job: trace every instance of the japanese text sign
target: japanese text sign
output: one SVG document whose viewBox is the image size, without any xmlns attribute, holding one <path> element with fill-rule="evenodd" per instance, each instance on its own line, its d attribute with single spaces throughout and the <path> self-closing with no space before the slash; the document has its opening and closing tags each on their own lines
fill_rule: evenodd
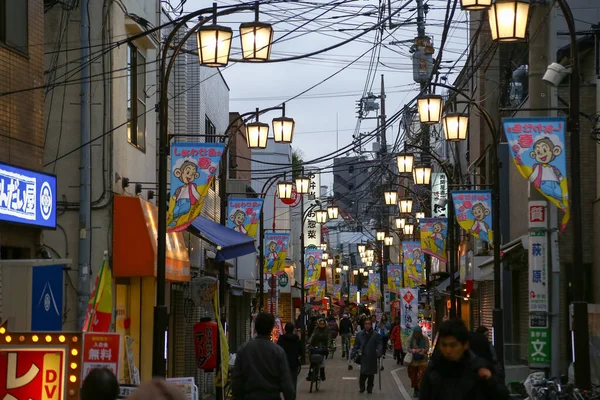
<svg viewBox="0 0 600 400">
<path fill-rule="evenodd" d="M 375 301 L 380 299 L 382 294 L 381 295 L 380 281 L 380 277 L 379 273 L 375 272 L 369 272 L 368 277 L 368 290 L 367 295 L 369 300 Z"/>
<path fill-rule="evenodd" d="M 271 232 L 265 234 L 265 241 L 264 239 L 265 247 L 264 252 L 265 256 L 264 265 L 264 273 L 279 275 L 285 273 L 285 261 L 288 249 L 290 233 L 286 232 Z"/>
<path fill-rule="evenodd" d="M 56 180 L 55 176 L 24 169 L 0 163 L 0 221 L 6 221 L 56 229 Z"/>
<path fill-rule="evenodd" d="M 421 248 L 423 252 L 439 259 L 442 261 L 447 262 L 446 240 L 448 222 L 446 218 L 425 218 L 419 219 L 421 243 Z"/>
<path fill-rule="evenodd" d="M 404 269 L 404 286 L 411 288 L 419 285 L 424 282 L 423 275 L 425 263 L 424 254 L 421 248 L 421 242 L 410 241 L 408 242 L 403 242 L 402 245 Z"/>
<path fill-rule="evenodd" d="M 228 199 L 228 227 L 235 231 L 255 238 L 257 234 L 258 226 L 263 203 L 263 199 L 242 198 L 236 199 Z"/>
<path fill-rule="evenodd" d="M 317 223 L 315 211 L 321 207 L 317 202 L 320 196 L 320 170 L 305 170 L 305 174 L 310 178 L 309 194 L 307 195 L 308 201 L 305 198 L 303 213 L 306 217 L 303 227 L 304 241 L 305 246 L 316 245 L 318 248 L 321 244 L 321 226 Z"/>
<path fill-rule="evenodd" d="M 547 237 L 546 232 L 538 231 L 540 232 L 530 232 L 529 237 L 529 312 L 548 312 L 549 308 L 548 299 L 548 258 Z"/>
<path fill-rule="evenodd" d="M 551 330 L 548 328 L 529 328 L 529 361 L 530 365 L 543 366 L 549 366 L 551 363 Z"/>
<path fill-rule="evenodd" d="M 399 294 L 401 289 L 403 285 L 402 266 L 400 265 L 394 264 L 387 266 L 387 285 L 389 293 L 394 293 Z"/>
<path fill-rule="evenodd" d="M 409 343 L 413 327 L 418 325 L 418 289 L 414 288 L 402 288 L 400 292 L 400 314 L 401 312 L 402 345 L 403 349 L 410 349 Z"/>
<path fill-rule="evenodd" d="M 167 221 L 167 228 L 169 232 L 177 232 L 184 231 L 201 213 L 205 200 L 215 176 L 217 174 L 224 149 L 224 143 L 189 143 L 173 143 L 171 150 L 171 158 L 170 197 Z"/>
<path fill-rule="evenodd" d="M 476 238 L 489 243 L 493 245 L 492 214 L 491 200 L 492 196 L 491 191 L 452 191 L 452 200 L 454 204 L 456 217 L 457 221 L 461 228 L 468 232 Z"/>
<path fill-rule="evenodd" d="M 120 333 L 106 333 L 92 332 L 90 333 L 85 333 L 83 339 L 83 348 L 82 381 L 92 369 L 99 368 L 106 368 L 110 370 L 117 376 L 119 376 L 119 367 L 122 338 Z"/>
<path fill-rule="evenodd" d="M 305 280 L 304 284 L 306 288 L 313 285 L 320 279 L 321 271 L 322 258 L 323 250 L 319 249 L 306 249 L 305 256 Z"/>
<path fill-rule="evenodd" d="M 432 217 L 437 218 L 447 218 L 447 210 L 448 204 L 443 200 L 447 200 L 448 196 L 448 184 L 446 174 L 442 173 L 432 172 L 431 182 L 432 193 L 431 200 Z"/>
<path fill-rule="evenodd" d="M 65 350 L 60 351 L 56 349 L 14 349 L 14 351 L 1 351 L 0 356 L 0 395 L 3 399 L 20 400 L 61 400 L 65 398 Z"/>
<path fill-rule="evenodd" d="M 547 201 L 529 201 L 529 229 L 546 229 L 548 224 L 547 217 Z"/>
<path fill-rule="evenodd" d="M 565 143 L 565 129 L 566 121 L 564 117 L 537 117 L 535 118 L 503 118 L 503 124 L 513 159 L 521 175 L 531 182 L 535 188 L 551 202 L 565 213 L 562 220 L 561 231 L 565 229 L 570 214 L 568 202 L 568 190 Z"/>
</svg>

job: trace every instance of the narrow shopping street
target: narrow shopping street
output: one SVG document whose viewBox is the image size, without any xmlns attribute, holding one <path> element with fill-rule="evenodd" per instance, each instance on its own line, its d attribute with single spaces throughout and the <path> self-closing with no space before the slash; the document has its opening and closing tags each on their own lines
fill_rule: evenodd
<svg viewBox="0 0 600 400">
<path fill-rule="evenodd" d="M 326 381 L 321 383 L 319 392 L 309 393 L 310 383 L 305 380 L 309 366 L 304 367 L 299 377 L 299 384 L 297 394 L 297 400 L 320 399 L 336 400 L 341 399 L 347 400 L 362 399 L 389 399 L 410 400 L 414 399 L 405 367 L 397 365 L 390 353 L 383 361 L 384 369 L 381 376 L 381 390 L 379 386 L 379 377 L 375 376 L 375 386 L 372 394 L 360 394 L 358 384 L 359 366 L 355 365 L 353 370 L 349 371 L 347 367 L 347 361 L 341 358 L 341 353 L 338 348 L 333 359 L 328 359 L 326 366 Z"/>
</svg>

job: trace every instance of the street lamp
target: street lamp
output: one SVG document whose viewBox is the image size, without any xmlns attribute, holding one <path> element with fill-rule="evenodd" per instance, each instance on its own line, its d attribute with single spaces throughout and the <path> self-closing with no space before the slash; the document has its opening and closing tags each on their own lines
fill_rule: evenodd
<svg viewBox="0 0 600 400">
<path fill-rule="evenodd" d="M 246 124 L 246 139 L 248 148 L 253 149 L 265 149 L 267 145 L 269 129 L 269 125 L 265 123 L 261 123 L 259 120 L 258 108 L 257 110 L 256 117 L 256 122 L 250 122 Z"/>
<path fill-rule="evenodd" d="M 397 230 L 403 229 L 406 222 L 406 219 L 402 217 L 396 217 L 395 220 L 395 225 Z"/>
<path fill-rule="evenodd" d="M 368 272 L 366 271 L 364 271 L 363 274 L 364 277 L 367 277 L 368 276 Z M 369 265 L 369 263 L 367 264 L 368 266 L 372 266 L 372 262 L 371 264 L 370 262 L 371 265 Z"/>
<path fill-rule="evenodd" d="M 334 220 L 335 220 L 338 218 L 339 214 L 339 207 L 334 205 L 327 207 L 327 211 L 329 219 Z"/>
<path fill-rule="evenodd" d="M 384 239 L 384 244 L 387 246 L 392 246 L 394 241 L 392 236 L 386 236 Z"/>
<path fill-rule="evenodd" d="M 488 11 L 488 16 L 491 32 L 492 40 L 502 42 L 512 42 L 525 40 L 527 31 L 528 18 L 530 5 L 528 0 L 495 0 L 492 4 Z"/>
<path fill-rule="evenodd" d="M 356 276 L 360 273 L 359 272 L 358 270 L 353 270 L 353 275 Z"/>
<path fill-rule="evenodd" d="M 362 267 L 361 268 L 360 266 L 359 271 L 361 274 L 363 273 L 365 269 Z"/>
<path fill-rule="evenodd" d="M 358 252 L 361 253 L 365 253 L 366 249 L 366 245 L 362 244 L 360 244 L 356 247 L 358 248 Z"/>
<path fill-rule="evenodd" d="M 277 183 L 277 187 L 278 197 L 281 199 L 291 199 L 292 197 L 293 185 L 291 182 L 287 181 L 281 181 Z"/>
<path fill-rule="evenodd" d="M 320 247 L 323 251 L 327 251 L 327 243 L 322 243 L 320 246 Z"/>
<path fill-rule="evenodd" d="M 245 61 L 267 61 L 270 57 L 271 49 L 273 38 L 273 30 L 272 25 L 259 21 L 259 11 L 257 7 L 255 10 L 255 21 L 241 24 L 239 29 L 242 48 L 242 56 Z"/>
<path fill-rule="evenodd" d="M 366 257 L 361 257 L 361 261 L 363 264 L 367 262 L 368 260 L 369 259 L 365 256 Z"/>
<path fill-rule="evenodd" d="M 442 96 L 433 94 L 429 94 L 421 96 L 417 99 L 417 104 L 420 121 L 420 123 L 425 124 L 436 124 L 440 123 L 441 118 L 442 114 L 442 106 L 443 100 Z"/>
<path fill-rule="evenodd" d="M 310 190 L 310 178 L 305 176 L 300 176 L 295 179 L 296 186 L 296 190 L 298 194 L 308 194 Z"/>
<path fill-rule="evenodd" d="M 367 262 L 371 262 L 371 264 L 374 260 L 374 256 L 368 256 L 367 258 Z"/>
<path fill-rule="evenodd" d="M 374 251 L 373 249 L 369 249 L 366 251 L 367 257 L 374 257 Z"/>
<path fill-rule="evenodd" d="M 412 212 L 413 200 L 410 198 L 402 198 L 399 203 L 400 213 L 405 214 L 409 214 Z"/>
<path fill-rule="evenodd" d="M 323 224 L 327 222 L 327 211 L 322 209 L 320 209 L 315 211 L 315 216 L 317 224 L 318 223 Z"/>
<path fill-rule="evenodd" d="M 412 173 L 414 161 L 414 156 L 412 153 L 408 153 L 402 152 L 404 153 L 399 153 L 396 157 L 398 170 L 399 174 L 408 174 Z"/>
<path fill-rule="evenodd" d="M 369 268 L 368 271 L 369 274 L 373 274 L 374 272 L 375 271 L 371 268 Z"/>
<path fill-rule="evenodd" d="M 199 61 L 201 65 L 209 67 L 218 67 L 227 66 L 229 59 L 230 51 L 233 32 L 231 28 L 222 26 L 216 24 L 216 17 L 214 17 L 212 25 L 201 26 L 197 31 L 196 35 Z"/>
<path fill-rule="evenodd" d="M 413 175 L 414 183 L 418 185 L 429 185 L 431 176 L 432 169 L 430 165 L 424 164 L 419 164 L 414 167 L 413 171 Z"/>
<path fill-rule="evenodd" d="M 292 143 L 294 133 L 295 123 L 294 119 L 285 116 L 285 103 L 282 103 L 282 116 L 272 120 L 274 138 L 274 142 L 286 144 Z"/>
<path fill-rule="evenodd" d="M 329 257 L 329 254 L 327 252 L 323 252 L 322 255 L 322 259 L 323 261 L 327 261 Z"/>
<path fill-rule="evenodd" d="M 413 235 L 414 231 L 414 224 L 412 223 L 406 223 L 404 227 L 404 234 L 407 235 Z"/>
<path fill-rule="evenodd" d="M 336 267 L 335 269 L 336 273 L 340 274 L 342 270 L 342 268 L 340 267 Z"/>
<path fill-rule="evenodd" d="M 396 191 L 385 191 L 384 194 L 385 202 L 387 206 L 396 205 L 397 203 L 397 199 L 398 195 Z"/>
<path fill-rule="evenodd" d="M 343 267 L 342 267 L 344 271 L 348 271 L 349 270 L 349 266 L 347 265 L 343 265 Z"/>
<path fill-rule="evenodd" d="M 442 123 L 445 136 L 445 140 L 449 142 L 455 142 L 462 141 L 466 140 L 467 134 L 468 129 L 469 119 L 468 115 L 460 113 L 448 113 L 442 118 Z"/>
<path fill-rule="evenodd" d="M 492 0 L 461 0 L 461 10 L 474 11 L 487 9 L 491 6 Z"/>
<path fill-rule="evenodd" d="M 376 233 L 376 237 L 377 241 L 384 241 L 386 234 L 386 232 L 384 231 L 377 231 Z"/>
<path fill-rule="evenodd" d="M 334 261 L 331 257 L 330 259 L 327 260 L 327 263 L 329 266 L 333 265 Z"/>
<path fill-rule="evenodd" d="M 424 219 L 425 217 L 425 213 L 423 212 L 418 212 L 415 214 L 415 218 L 418 220 L 420 219 Z"/>
</svg>

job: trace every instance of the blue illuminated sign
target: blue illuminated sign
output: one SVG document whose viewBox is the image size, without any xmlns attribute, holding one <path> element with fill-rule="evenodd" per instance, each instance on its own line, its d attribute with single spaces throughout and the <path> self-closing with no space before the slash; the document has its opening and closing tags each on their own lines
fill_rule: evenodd
<svg viewBox="0 0 600 400">
<path fill-rule="evenodd" d="M 0 163 L 0 221 L 6 221 L 56 229 L 56 176 L 16 167 Z"/>
</svg>

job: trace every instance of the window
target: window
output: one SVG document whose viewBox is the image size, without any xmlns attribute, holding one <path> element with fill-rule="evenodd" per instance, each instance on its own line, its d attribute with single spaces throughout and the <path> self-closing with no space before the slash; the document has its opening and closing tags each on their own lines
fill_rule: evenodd
<svg viewBox="0 0 600 400">
<path fill-rule="evenodd" d="M 206 136 L 205 137 L 205 142 L 210 143 L 216 143 L 216 129 L 214 125 L 210 119 L 206 115 L 205 117 L 205 128 L 204 132 Z"/>
<path fill-rule="evenodd" d="M 127 62 L 128 66 L 127 111 L 128 126 L 127 127 L 129 143 L 141 150 L 145 152 L 146 137 L 145 139 L 146 127 L 146 97 L 145 93 L 146 81 L 146 59 L 134 45 L 130 44 L 128 47 Z"/>
<path fill-rule="evenodd" d="M 0 0 L 0 42 L 17 50 L 23 53 L 27 53 L 28 43 L 28 0 Z"/>
</svg>

